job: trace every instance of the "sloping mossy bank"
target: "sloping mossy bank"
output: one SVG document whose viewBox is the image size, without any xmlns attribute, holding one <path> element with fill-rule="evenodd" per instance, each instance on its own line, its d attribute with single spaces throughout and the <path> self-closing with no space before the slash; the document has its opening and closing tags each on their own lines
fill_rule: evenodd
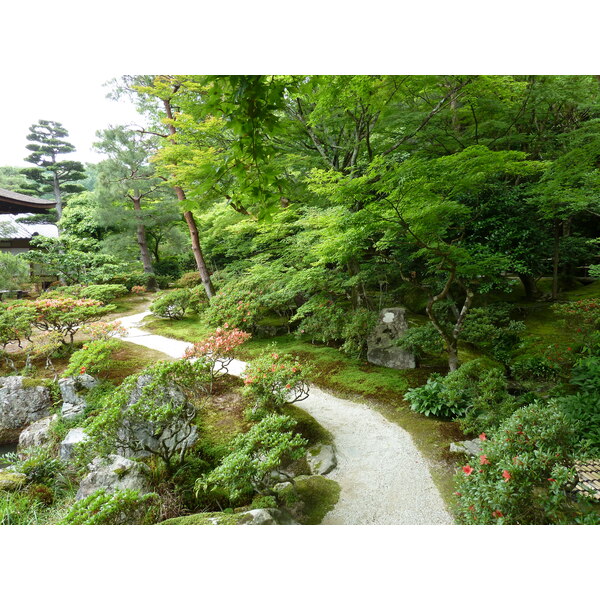
<svg viewBox="0 0 600 600">
<path fill-rule="evenodd" d="M 295 479 L 295 484 L 286 486 L 277 493 L 282 508 L 291 515 L 300 525 L 319 525 L 327 513 L 333 509 L 339 498 L 340 492 L 340 487 L 338 483 L 323 476 L 302 476 Z M 169 519 L 158 524 L 161 525 L 242 525 L 252 520 L 252 517 L 245 512 L 232 513 L 216 512 L 200 513 Z"/>
</svg>

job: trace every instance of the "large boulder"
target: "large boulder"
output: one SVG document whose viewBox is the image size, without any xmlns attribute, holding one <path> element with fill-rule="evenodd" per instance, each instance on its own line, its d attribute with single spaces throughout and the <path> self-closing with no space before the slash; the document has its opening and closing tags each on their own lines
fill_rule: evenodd
<svg viewBox="0 0 600 600">
<path fill-rule="evenodd" d="M 60 459 L 67 462 L 71 457 L 76 447 L 86 441 L 88 437 L 83 428 L 72 428 L 68 433 L 64 440 L 61 442 L 60 449 Z"/>
<path fill-rule="evenodd" d="M 32 385 L 32 380 L 19 376 L 0 377 L 0 444 L 17 443 L 21 432 L 30 424 L 39 420 L 49 415 L 49 409 L 52 402 L 50 391 L 47 387 L 39 385 Z"/>
<path fill-rule="evenodd" d="M 190 424 L 195 412 L 193 406 L 189 405 L 184 395 L 178 387 L 173 384 L 162 386 L 159 393 L 152 401 L 159 405 L 163 403 L 168 403 L 178 406 L 187 406 L 191 412 L 185 412 L 190 418 L 176 418 L 172 421 L 158 430 L 154 424 L 147 421 L 126 418 L 118 432 L 118 451 L 123 456 L 139 458 L 149 456 L 160 449 L 167 448 L 170 452 L 175 449 L 179 452 L 192 446 L 198 439 L 197 426 Z M 152 384 L 152 377 L 148 375 L 141 375 L 130 395 L 128 407 L 140 401 L 145 386 Z"/>
<path fill-rule="evenodd" d="M 33 423 L 24 429 L 19 436 L 18 443 L 18 450 L 20 451 L 27 447 L 44 445 L 48 441 L 49 437 L 49 430 L 52 423 L 57 419 L 57 415 L 51 415 Z"/>
<path fill-rule="evenodd" d="M 61 412 L 63 419 L 68 420 L 72 420 L 83 414 L 86 406 L 85 393 L 97 385 L 99 381 L 93 377 L 87 374 L 82 374 L 75 377 L 71 377 L 60 379 L 58 383 L 63 401 Z"/>
<path fill-rule="evenodd" d="M 112 454 L 105 458 L 97 456 L 89 465 L 89 473 L 81 482 L 75 500 L 83 499 L 99 489 L 104 489 L 110 492 L 129 489 L 138 490 L 142 493 L 147 493 L 151 491 L 149 480 L 150 469 L 147 465 L 134 461 L 122 456 Z"/>
<path fill-rule="evenodd" d="M 324 475 L 332 471 L 337 465 L 337 460 L 335 450 L 332 445 L 320 444 L 310 447 L 306 455 L 306 459 L 312 475 Z"/>
<path fill-rule="evenodd" d="M 406 319 L 406 309 L 402 307 L 385 308 L 380 312 L 379 321 L 375 328 L 367 340 L 367 359 L 370 363 L 395 369 L 412 369 L 416 367 L 416 362 L 414 354 L 397 346 L 397 341 L 404 335 L 408 328 L 408 323 Z"/>
</svg>

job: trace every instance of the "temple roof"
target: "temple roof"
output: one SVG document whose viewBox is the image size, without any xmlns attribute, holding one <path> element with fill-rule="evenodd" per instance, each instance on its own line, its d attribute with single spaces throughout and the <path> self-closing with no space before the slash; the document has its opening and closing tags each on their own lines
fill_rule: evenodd
<svg viewBox="0 0 600 600">
<path fill-rule="evenodd" d="M 38 198 L 0 188 L 0 213 L 17 214 L 25 212 L 32 213 L 43 213 L 56 206 L 56 202 L 53 200 Z"/>
</svg>

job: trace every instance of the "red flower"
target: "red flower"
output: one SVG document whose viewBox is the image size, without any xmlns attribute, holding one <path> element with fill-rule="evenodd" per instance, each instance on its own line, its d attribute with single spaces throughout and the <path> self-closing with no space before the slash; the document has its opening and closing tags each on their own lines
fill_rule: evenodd
<svg viewBox="0 0 600 600">
<path fill-rule="evenodd" d="M 511 478 L 511 476 L 508 470 L 503 470 L 503 471 L 502 475 L 505 480 L 505 481 L 509 481 Z"/>
<path fill-rule="evenodd" d="M 556 479 L 552 478 L 548 478 L 548 481 L 552 482 L 556 482 Z"/>
<path fill-rule="evenodd" d="M 504 516 L 502 512 L 498 510 L 495 510 L 492 512 L 492 516 L 495 518 L 499 518 Z"/>
<path fill-rule="evenodd" d="M 474 469 L 469 465 L 467 464 L 466 466 L 462 467 L 463 472 L 468 476 L 469 475 L 472 473 Z"/>
<path fill-rule="evenodd" d="M 490 463 L 490 462 L 485 454 L 484 454 L 480 456 L 480 464 L 483 465 L 489 465 Z"/>
<path fill-rule="evenodd" d="M 479 438 L 483 441 L 487 440 L 486 434 L 485 433 L 481 433 L 479 436 Z"/>
<path fill-rule="evenodd" d="M 80 370 L 80 374 L 84 374 L 86 371 L 86 367 L 84 366 L 82 366 Z"/>
</svg>

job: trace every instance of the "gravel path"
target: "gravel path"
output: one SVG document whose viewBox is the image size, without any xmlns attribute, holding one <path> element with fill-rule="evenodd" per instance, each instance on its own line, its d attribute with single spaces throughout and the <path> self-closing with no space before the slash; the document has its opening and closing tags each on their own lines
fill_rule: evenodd
<svg viewBox="0 0 600 600">
<path fill-rule="evenodd" d="M 321 423 L 334 437 L 338 467 L 327 476 L 341 484 L 340 502 L 324 517 L 323 524 L 411 525 L 426 524 L 452 524 L 452 520 L 432 480 L 425 460 L 415 447 L 409 434 L 401 428 L 385 419 L 381 414 L 366 406 L 335 397 L 313 386 L 308 398 L 299 405 Z M 190 344 L 148 333 L 138 327 L 140 322 L 151 313 L 145 312 L 119 319 L 128 330 L 128 336 L 122 339 L 160 351 L 175 358 L 180 358 Z M 240 376 L 246 364 L 236 360 L 229 366 L 229 373 Z"/>
</svg>

